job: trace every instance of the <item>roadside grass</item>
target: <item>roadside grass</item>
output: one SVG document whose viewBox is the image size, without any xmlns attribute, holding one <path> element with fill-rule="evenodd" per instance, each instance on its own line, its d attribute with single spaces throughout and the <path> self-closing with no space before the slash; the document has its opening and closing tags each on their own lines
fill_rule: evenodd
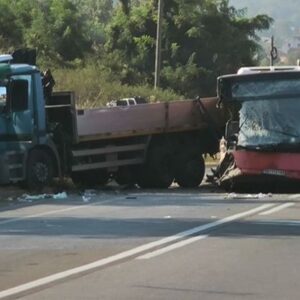
<svg viewBox="0 0 300 300">
<path fill-rule="evenodd" d="M 184 98 L 169 90 L 164 90 L 160 89 L 154 90 L 153 87 L 146 85 L 134 86 L 124 85 L 118 80 L 117 76 L 109 73 L 100 66 L 89 65 L 82 68 L 79 67 L 71 69 L 53 69 L 52 71 L 56 82 L 55 91 L 74 91 L 76 96 L 76 103 L 78 108 L 93 108 L 101 106 L 105 106 L 108 101 L 137 96 L 145 97 L 149 102 L 166 101 L 178 100 Z"/>
</svg>

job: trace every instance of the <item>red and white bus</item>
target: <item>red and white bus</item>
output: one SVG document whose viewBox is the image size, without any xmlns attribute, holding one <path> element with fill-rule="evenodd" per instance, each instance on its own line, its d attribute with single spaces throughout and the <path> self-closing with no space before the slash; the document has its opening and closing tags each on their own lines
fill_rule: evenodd
<svg viewBox="0 0 300 300">
<path fill-rule="evenodd" d="M 263 183 L 264 187 L 271 188 L 278 184 L 289 182 L 300 182 L 300 67 L 281 67 L 241 68 L 237 74 L 219 76 L 218 81 L 218 90 L 219 104 L 225 109 L 229 116 L 226 126 L 225 140 L 227 147 L 226 155 L 215 172 L 220 185 L 231 188 L 239 186 L 248 187 L 256 187 L 256 183 Z"/>
</svg>

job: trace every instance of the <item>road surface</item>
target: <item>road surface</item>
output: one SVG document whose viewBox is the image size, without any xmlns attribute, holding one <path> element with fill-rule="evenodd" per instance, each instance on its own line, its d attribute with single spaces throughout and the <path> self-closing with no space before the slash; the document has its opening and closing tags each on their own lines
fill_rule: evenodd
<svg viewBox="0 0 300 300">
<path fill-rule="evenodd" d="M 75 299 L 224 299 L 299 299 L 300 260 L 298 256 L 300 252 L 300 194 L 226 194 L 205 185 L 198 189 L 184 190 L 175 187 L 168 190 L 100 190 L 83 193 L 68 192 L 67 198 L 26 199 L 22 198 L 2 202 L 0 209 L 0 299 L 48 300 Z"/>
</svg>

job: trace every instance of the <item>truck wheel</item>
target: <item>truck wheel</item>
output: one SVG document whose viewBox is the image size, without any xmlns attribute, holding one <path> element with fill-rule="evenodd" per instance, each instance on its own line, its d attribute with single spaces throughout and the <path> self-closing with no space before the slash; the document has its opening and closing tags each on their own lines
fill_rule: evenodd
<svg viewBox="0 0 300 300">
<path fill-rule="evenodd" d="M 128 167 L 120 167 L 115 176 L 115 178 L 114 178 L 117 183 L 117 184 L 122 185 L 130 185 L 130 186 L 135 184 L 136 182 L 136 180 L 132 169 Z"/>
<path fill-rule="evenodd" d="M 170 151 L 168 151 L 168 147 L 161 145 L 163 146 L 159 146 L 153 147 L 150 151 L 149 156 L 146 163 L 143 168 L 141 173 L 138 179 L 138 185 L 143 188 L 168 188 L 172 183 L 174 179 L 174 175 L 171 157 Z"/>
<path fill-rule="evenodd" d="M 109 179 L 109 176 L 107 172 L 102 170 L 101 171 L 97 170 L 92 170 L 90 171 L 74 172 L 71 174 L 71 178 L 76 187 L 95 187 L 103 185 L 106 185 Z"/>
<path fill-rule="evenodd" d="M 203 158 L 200 156 L 201 157 L 193 158 L 189 158 L 181 160 L 179 163 L 175 178 L 176 182 L 178 183 L 180 187 L 187 188 L 194 188 L 199 186 L 204 176 L 205 170 L 205 166 Z"/>
<path fill-rule="evenodd" d="M 41 190 L 42 188 L 51 184 L 53 179 L 54 173 L 53 161 L 50 156 L 47 152 L 42 150 L 35 149 L 30 152 L 29 157 L 27 163 L 27 170 L 25 183 L 27 188 L 31 190 Z"/>
<path fill-rule="evenodd" d="M 137 179 L 137 183 L 139 187 L 145 189 L 149 188 L 153 188 L 154 186 L 154 185 L 151 174 L 149 173 L 151 172 L 147 166 L 145 165 L 143 165 L 138 173 Z"/>
</svg>

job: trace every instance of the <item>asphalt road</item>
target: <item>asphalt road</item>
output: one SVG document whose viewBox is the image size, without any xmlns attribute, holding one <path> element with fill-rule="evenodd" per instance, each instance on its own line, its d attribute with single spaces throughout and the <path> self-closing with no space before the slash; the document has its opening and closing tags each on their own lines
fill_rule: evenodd
<svg viewBox="0 0 300 300">
<path fill-rule="evenodd" d="M 299 299 L 300 254 L 300 194 L 225 194 L 206 185 L 194 190 L 182 190 L 175 187 L 166 191 L 118 190 L 93 191 L 83 194 L 69 192 L 66 198 L 28 199 L 24 197 L 2 202 L 0 209 L 0 299 L 52 300 L 71 299 L 254 299 Z"/>
</svg>

